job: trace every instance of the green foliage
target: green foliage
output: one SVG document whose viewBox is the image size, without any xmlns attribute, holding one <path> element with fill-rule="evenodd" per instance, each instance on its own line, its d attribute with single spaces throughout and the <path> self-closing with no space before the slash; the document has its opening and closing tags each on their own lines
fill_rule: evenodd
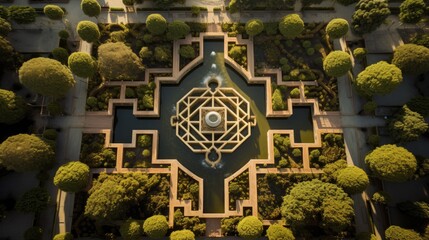
<svg viewBox="0 0 429 240">
<path fill-rule="evenodd" d="M 364 191 L 368 186 L 369 184 L 369 179 L 367 175 L 364 170 L 355 166 L 347 166 L 349 167 L 343 169 L 338 172 L 337 181 L 338 186 L 339 186 L 344 189 L 344 191 L 350 194 L 360 193 Z"/>
<path fill-rule="evenodd" d="M 324 173 L 321 180 L 332 183 L 336 183 L 339 172 L 343 169 L 347 168 L 347 162 L 344 160 L 339 160 L 332 163 L 326 164 L 323 169 Z"/>
<path fill-rule="evenodd" d="M 421 74 L 425 72 L 429 69 L 429 49 L 425 47 L 414 44 L 405 44 L 396 48 L 393 55 L 392 63 L 398 67 L 402 70 L 403 74 L 417 75 Z"/>
<path fill-rule="evenodd" d="M 134 5 L 135 1 L 133 0 L 122 0 L 122 3 L 127 6 L 127 5 L 130 6 Z"/>
<path fill-rule="evenodd" d="M 36 18 L 36 12 L 34 8 L 29 6 L 17 6 L 13 5 L 8 8 L 9 12 L 9 17 L 17 23 L 20 24 L 27 24 L 35 22 Z"/>
<path fill-rule="evenodd" d="M 240 221 L 243 218 L 241 217 L 230 217 L 226 218 L 223 218 L 221 221 L 221 229 L 225 236 L 234 236 L 238 234 L 237 230 L 237 226 Z"/>
<path fill-rule="evenodd" d="M 45 5 L 45 6 L 43 9 L 44 14 L 49 18 L 52 20 L 61 20 L 65 14 L 62 8 L 57 5 L 47 4 L 49 5 Z"/>
<path fill-rule="evenodd" d="M 282 214 L 285 218 L 287 223 L 293 227 L 308 226 L 316 225 L 326 230 L 338 233 L 346 229 L 351 223 L 354 216 L 353 203 L 352 199 L 340 188 L 334 184 L 322 182 L 319 180 L 313 180 L 311 181 L 301 182 L 295 185 L 288 194 L 284 197 L 282 207 Z"/>
<path fill-rule="evenodd" d="M 422 239 L 418 233 L 413 230 L 407 229 L 402 228 L 398 226 L 391 225 L 390 227 L 386 229 L 385 234 L 386 240 L 422 240 Z"/>
<path fill-rule="evenodd" d="M 130 219 L 125 221 L 121 224 L 120 229 L 120 231 L 119 229 L 122 238 L 125 240 L 138 240 L 142 238 L 143 234 L 141 221 Z"/>
<path fill-rule="evenodd" d="M 19 70 L 19 79 L 22 84 L 27 88 L 32 91 L 39 94 L 47 96 L 60 97 L 64 96 L 70 88 L 74 86 L 75 81 L 70 70 L 59 62 L 55 60 L 47 58 L 40 57 L 31 59 L 23 64 Z"/>
<path fill-rule="evenodd" d="M 0 5 L 0 18 L 7 19 L 9 18 L 10 14 L 9 9 L 7 7 Z"/>
<path fill-rule="evenodd" d="M 359 73 L 356 79 L 355 84 L 357 91 L 364 96 L 371 96 L 379 94 L 381 95 L 385 95 L 393 91 L 402 81 L 402 73 L 400 69 L 394 65 L 388 63 L 384 61 L 380 61 L 365 68 L 365 70 Z"/>
<path fill-rule="evenodd" d="M 55 235 L 53 239 L 54 240 L 73 240 L 73 235 L 71 233 L 65 232 L 67 233 L 60 233 Z"/>
<path fill-rule="evenodd" d="M 84 20 L 86 21 L 80 21 L 77 26 L 77 28 L 76 30 L 81 39 L 87 42 L 92 43 L 98 41 L 98 40 L 100 37 L 100 32 L 98 26 L 94 22 L 88 21 Z"/>
<path fill-rule="evenodd" d="M 180 48 L 179 52 L 181 57 L 188 59 L 192 59 L 195 58 L 195 52 L 194 48 L 190 45 L 182 45 Z"/>
<path fill-rule="evenodd" d="M 64 30 L 60 30 L 58 33 L 58 35 L 60 38 L 61 39 L 67 40 L 70 36 L 69 32 L 67 30 L 63 29 Z"/>
<path fill-rule="evenodd" d="M 167 27 L 167 21 L 162 15 L 158 14 L 151 14 L 147 17 L 146 22 L 146 26 L 150 33 L 154 35 L 161 35 L 166 31 Z"/>
<path fill-rule="evenodd" d="M 47 109 L 50 115 L 53 116 L 58 116 L 62 114 L 63 113 L 63 109 L 60 103 L 56 101 L 55 102 L 51 102 L 47 105 Z"/>
<path fill-rule="evenodd" d="M 0 37 L 0 56 L 2 56 L 0 59 L 0 70 L 5 69 L 9 69 L 15 71 L 16 68 L 20 65 L 20 61 L 19 54 L 16 53 L 13 47 L 9 41 L 5 38 L 1 36 Z"/>
<path fill-rule="evenodd" d="M 377 109 L 377 103 L 374 101 L 370 101 L 366 102 L 363 106 L 363 109 L 365 113 L 371 114 L 375 114 L 375 110 Z"/>
<path fill-rule="evenodd" d="M 53 49 L 52 54 L 54 59 L 60 62 L 65 65 L 67 64 L 67 62 L 69 55 L 68 51 L 64 48 L 60 47 L 56 47 L 58 48 Z"/>
<path fill-rule="evenodd" d="M 291 90 L 290 94 L 291 98 L 298 98 L 300 97 L 300 93 L 299 88 L 295 88 Z"/>
<path fill-rule="evenodd" d="M 368 51 L 364 48 L 355 48 L 353 51 L 353 55 L 356 60 L 359 61 L 363 61 L 366 56 L 367 52 Z"/>
<path fill-rule="evenodd" d="M 429 219 L 429 205 L 427 202 L 421 201 L 416 201 L 414 202 L 408 201 L 404 202 L 401 202 L 397 204 L 399 210 L 410 216 L 415 217 L 421 219 Z"/>
<path fill-rule="evenodd" d="M 279 24 L 279 30 L 281 34 L 285 37 L 289 39 L 293 39 L 300 35 L 304 29 L 304 23 L 303 21 L 298 14 L 289 14 L 282 19 Z"/>
<path fill-rule="evenodd" d="M 409 39 L 409 43 L 410 43 L 423 46 L 427 48 L 429 47 L 429 35 L 424 33 L 416 33 L 412 35 L 411 36 Z"/>
<path fill-rule="evenodd" d="M 253 216 L 247 216 L 240 221 L 237 226 L 237 229 L 239 236 L 245 239 L 253 239 L 257 238 L 262 234 L 263 230 L 263 225 L 262 223 L 257 217 Z"/>
<path fill-rule="evenodd" d="M 101 11 L 101 7 L 97 0 L 82 0 L 81 4 L 81 8 L 85 15 L 89 16 L 90 17 L 98 17 Z"/>
<path fill-rule="evenodd" d="M 264 25 L 265 33 L 266 31 L 267 35 L 276 35 L 278 32 L 279 23 L 277 22 L 265 22 Z"/>
<path fill-rule="evenodd" d="M 352 26 L 354 31 L 359 34 L 363 34 L 371 32 L 378 28 L 386 19 L 390 15 L 390 11 L 388 7 L 388 1 L 386 0 L 372 1 L 374 0 L 360 0 L 355 7 L 355 11 L 352 17 Z"/>
<path fill-rule="evenodd" d="M 379 146 L 380 146 L 380 139 L 379 135 L 375 134 L 370 134 L 372 135 L 369 135 L 367 140 L 367 144 L 373 148 L 375 148 Z"/>
<path fill-rule="evenodd" d="M 269 240 L 295 240 L 295 238 L 291 230 L 282 226 L 283 225 L 277 224 L 273 224 L 272 226 L 271 224 L 267 230 L 267 236 Z"/>
<path fill-rule="evenodd" d="M 329 36 L 330 38 L 335 39 L 340 38 L 346 35 L 349 29 L 349 25 L 347 21 L 347 20 L 340 18 L 334 18 L 336 19 L 332 19 L 327 25 L 326 28 L 326 32 Z"/>
<path fill-rule="evenodd" d="M 0 164 L 7 168 L 7 169 L 12 170 L 19 172 L 36 171 L 44 169 L 50 165 L 54 159 L 55 155 L 53 150 L 51 146 L 46 143 L 38 137 L 34 135 L 22 134 L 17 134 L 19 135 L 12 136 L 6 139 L 0 146 Z"/>
<path fill-rule="evenodd" d="M 146 60 L 150 60 L 152 58 L 153 54 L 153 52 L 147 47 L 142 47 L 140 51 L 139 50 L 139 55 L 142 60 L 144 61 Z"/>
<path fill-rule="evenodd" d="M 418 140 L 419 137 L 428 130 L 428 125 L 423 117 L 419 113 L 411 111 L 405 104 L 389 121 L 388 125 L 388 129 L 390 134 L 395 142 L 402 143 L 414 141 Z"/>
<path fill-rule="evenodd" d="M 377 238 L 374 234 L 367 232 L 361 232 L 356 235 L 356 240 L 377 240 Z"/>
<path fill-rule="evenodd" d="M 186 229 L 191 231 L 198 236 L 203 236 L 205 235 L 206 225 L 203 220 L 198 217 L 184 217 L 182 211 L 178 208 L 174 213 L 174 229 Z"/>
<path fill-rule="evenodd" d="M 191 6 L 191 12 L 193 17 L 198 17 L 198 14 L 199 16 L 201 10 L 200 7 L 196 6 Z"/>
<path fill-rule="evenodd" d="M 0 123 L 12 124 L 16 123 L 20 121 L 24 118 L 26 114 L 27 108 L 26 104 L 23 98 L 15 94 L 14 92 L 2 89 L 0 89 Z"/>
<path fill-rule="evenodd" d="M 50 202 L 51 198 L 48 192 L 45 188 L 36 187 L 36 188 L 31 189 L 23 194 L 23 196 L 16 202 L 16 206 L 15 207 L 18 211 L 26 213 L 31 213 L 33 212 L 38 213 L 47 208 L 47 207 Z"/>
<path fill-rule="evenodd" d="M 424 97 L 418 96 L 420 97 L 415 97 L 413 98 L 406 104 L 407 106 L 411 111 L 416 112 L 425 117 L 429 115 L 429 97 Z"/>
<path fill-rule="evenodd" d="M 246 32 L 246 33 L 251 36 L 255 36 L 259 34 L 264 30 L 264 26 L 263 22 L 259 19 L 252 19 L 248 21 L 247 22 L 245 26 Z"/>
<path fill-rule="evenodd" d="M 115 43 L 106 43 L 99 46 L 98 51 L 98 65 L 100 74 L 103 79 L 111 81 L 113 80 L 132 81 L 137 79 L 144 69 L 144 68 L 138 56 L 132 51 L 130 47 L 121 42 Z"/>
<path fill-rule="evenodd" d="M 68 61 L 68 65 L 71 71 L 76 75 L 83 78 L 87 78 L 91 77 L 95 74 L 96 68 L 96 64 L 93 59 L 88 53 L 82 52 L 74 52 L 69 56 Z"/>
<path fill-rule="evenodd" d="M 158 239 L 164 237 L 168 231 L 169 227 L 168 222 L 165 216 L 161 215 L 155 215 L 148 218 L 144 221 L 143 228 L 145 233 L 151 238 Z"/>
<path fill-rule="evenodd" d="M 170 236 L 170 240 L 194 240 L 195 238 L 195 234 L 191 231 L 186 229 L 184 230 L 177 230 L 172 232 Z"/>
<path fill-rule="evenodd" d="M 151 135 L 148 135 L 147 134 L 139 136 L 138 141 L 138 145 L 141 147 L 146 148 L 151 146 L 152 144 L 152 139 Z"/>
<path fill-rule="evenodd" d="M 168 24 L 167 31 L 167 38 L 173 40 L 175 40 L 183 38 L 187 35 L 188 35 L 190 31 L 190 27 L 184 22 L 180 20 L 174 20 L 174 21 Z"/>
<path fill-rule="evenodd" d="M 272 107 L 273 111 L 280 111 L 286 109 L 287 106 L 283 99 L 283 97 L 282 93 L 280 89 L 275 89 L 272 95 Z"/>
<path fill-rule="evenodd" d="M 352 68 L 352 64 L 351 59 L 349 54 L 343 51 L 331 51 L 326 57 L 323 62 L 323 67 L 327 75 L 334 77 L 339 77 L 344 75 Z"/>
<path fill-rule="evenodd" d="M 416 159 L 413 154 L 404 148 L 394 145 L 388 144 L 377 148 L 370 153 L 365 157 L 365 161 L 369 168 L 373 173 L 374 175 L 382 180 L 396 182 L 401 182 L 409 180 L 414 174 L 417 168 L 417 163 Z"/>
<path fill-rule="evenodd" d="M 42 240 L 43 238 L 43 229 L 40 227 L 35 226 L 27 229 L 24 233 L 24 240 Z"/>
<path fill-rule="evenodd" d="M 10 23 L 4 19 L 0 17 L 0 36 L 6 37 L 9 33 L 10 31 L 11 33 L 12 28 Z"/>
<path fill-rule="evenodd" d="M 406 23 L 414 24 L 419 22 L 423 16 L 425 12 L 425 2 L 422 0 L 406 0 L 401 3 L 400 8 L 399 18 L 401 22 Z"/>
<path fill-rule="evenodd" d="M 171 62 L 172 58 L 171 49 L 166 45 L 161 45 L 163 46 L 159 46 L 155 47 L 154 53 L 154 57 L 156 61 L 161 62 Z"/>
<path fill-rule="evenodd" d="M 76 161 L 74 162 L 69 162 L 59 167 L 55 175 L 54 179 L 54 183 L 57 187 L 63 191 L 68 192 L 77 192 L 84 189 L 88 184 L 90 176 L 90 171 L 89 167 L 85 164 L 81 162 Z"/>
<path fill-rule="evenodd" d="M 54 129 L 45 129 L 42 135 L 43 135 L 43 138 L 54 141 L 57 139 L 57 135 L 58 135 L 57 131 Z"/>
</svg>

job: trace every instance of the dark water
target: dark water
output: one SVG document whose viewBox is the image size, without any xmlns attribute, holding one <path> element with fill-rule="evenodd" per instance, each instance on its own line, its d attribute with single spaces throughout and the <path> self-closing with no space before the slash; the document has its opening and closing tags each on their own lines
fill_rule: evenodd
<svg viewBox="0 0 429 240">
<path fill-rule="evenodd" d="M 251 159 L 267 157 L 267 145 L 266 132 L 270 129 L 295 129 L 295 139 L 300 142 L 313 142 L 312 134 L 311 107 L 294 107 L 294 114 L 289 118 L 265 118 L 265 85 L 248 85 L 243 77 L 231 68 L 223 65 L 223 42 L 206 40 L 204 44 L 204 62 L 184 77 L 178 85 L 162 85 L 161 90 L 160 118 L 135 118 L 132 114 L 132 107 L 116 107 L 113 143 L 131 143 L 131 133 L 133 129 L 157 129 L 159 133 L 159 142 L 158 159 L 177 159 L 192 172 L 204 179 L 204 213 L 224 213 L 224 179 L 234 173 Z M 224 79 L 222 86 L 234 87 L 238 91 L 251 103 L 251 112 L 257 119 L 257 126 L 253 127 L 251 136 L 232 153 L 223 153 L 221 167 L 214 169 L 205 165 L 204 154 L 193 153 L 175 134 L 175 128 L 170 125 L 170 117 L 175 114 L 174 108 L 177 102 L 194 87 L 204 87 L 203 79 L 210 72 L 218 73 Z M 219 63 L 215 70 L 211 68 L 214 62 Z M 213 50 L 217 53 L 215 57 L 209 56 Z"/>
</svg>

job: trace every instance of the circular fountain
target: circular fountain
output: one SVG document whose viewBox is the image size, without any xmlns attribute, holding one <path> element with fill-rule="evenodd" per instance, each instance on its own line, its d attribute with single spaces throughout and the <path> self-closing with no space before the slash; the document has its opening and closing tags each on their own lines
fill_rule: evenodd
<svg viewBox="0 0 429 240">
<path fill-rule="evenodd" d="M 210 127 L 215 128 L 219 126 L 222 120 L 221 116 L 218 112 L 214 111 L 209 111 L 205 116 L 205 123 Z"/>
</svg>

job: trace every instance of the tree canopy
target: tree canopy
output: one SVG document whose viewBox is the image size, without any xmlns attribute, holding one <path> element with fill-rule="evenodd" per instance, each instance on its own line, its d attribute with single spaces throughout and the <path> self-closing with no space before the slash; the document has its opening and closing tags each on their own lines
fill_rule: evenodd
<svg viewBox="0 0 429 240">
<path fill-rule="evenodd" d="M 429 67 L 429 49 L 423 46 L 418 45 L 414 44 L 405 44 L 395 48 L 393 56 L 392 63 L 398 67 L 402 70 L 403 74 L 418 75 L 428 71 Z"/>
<path fill-rule="evenodd" d="M 120 41 L 115 43 L 106 43 L 99 46 L 98 51 L 98 63 L 99 71 L 102 77 L 106 80 L 118 80 L 129 81 L 136 80 L 142 72 L 143 72 L 144 68 L 138 56 L 130 48 Z"/>
<path fill-rule="evenodd" d="M 355 7 L 355 11 L 352 17 L 352 27 L 355 32 L 359 34 L 363 34 L 371 32 L 378 28 L 386 19 L 390 15 L 390 11 L 389 9 L 387 0 L 379 0 L 375 1 L 371 0 L 360 0 Z"/>
<path fill-rule="evenodd" d="M 54 151 L 51 146 L 38 137 L 34 135 L 23 134 L 20 134 L 9 137 L 0 145 L 0 164 L 10 170 L 13 170 L 17 172 L 21 172 L 36 171 L 44 169 L 50 165 L 53 161 L 55 156 Z"/>
<path fill-rule="evenodd" d="M 406 149 L 405 148 L 390 144 L 389 144 L 378 147 L 370 153 L 365 157 L 365 161 L 370 170 L 374 173 L 375 176 L 381 179 L 386 181 L 397 182 L 401 182 L 409 180 L 413 175 L 417 168 L 417 163 L 416 159 L 413 154 Z"/>
<path fill-rule="evenodd" d="M 124 221 L 121 225 L 119 230 L 122 238 L 125 240 L 139 240 L 141 239 L 143 235 L 143 231 L 141 221 L 130 219 L 128 220 Z"/>
<path fill-rule="evenodd" d="M 91 77 L 95 74 L 96 70 L 95 67 L 95 62 L 89 54 L 84 52 L 74 52 L 69 56 L 68 61 L 68 65 L 73 74 L 74 74 L 80 77 L 85 78 Z"/>
<path fill-rule="evenodd" d="M 174 20 L 174 21 L 168 24 L 167 31 L 167 35 L 168 39 L 175 40 L 183 38 L 187 35 L 188 35 L 190 31 L 190 27 L 184 22 L 180 20 Z"/>
<path fill-rule="evenodd" d="M 425 2 L 422 0 L 406 0 L 401 3 L 400 8 L 399 18 L 401 22 L 406 23 L 414 24 L 420 21 L 423 16 L 425 12 Z"/>
<path fill-rule="evenodd" d="M 250 19 L 252 20 L 248 20 L 245 26 L 246 33 L 251 36 L 255 36 L 259 34 L 264 30 L 264 26 L 263 22 L 259 19 Z"/>
<path fill-rule="evenodd" d="M 389 93 L 393 91 L 402 81 L 402 73 L 400 69 L 394 65 L 388 63 L 384 61 L 380 61 L 365 68 L 365 70 L 359 73 L 356 79 L 355 83 L 356 89 L 361 95 L 366 96 L 371 96 L 379 94 L 384 95 Z"/>
<path fill-rule="evenodd" d="M 6 37 L 12 29 L 11 24 L 6 20 L 0 17 L 0 36 Z"/>
<path fill-rule="evenodd" d="M 150 33 L 154 35 L 162 35 L 165 31 L 167 28 L 167 21 L 162 15 L 158 14 L 151 14 L 147 17 L 146 22 L 146 26 Z"/>
<path fill-rule="evenodd" d="M 355 166 L 347 166 L 349 167 L 343 169 L 338 172 L 337 181 L 338 186 L 339 186 L 344 189 L 344 191 L 350 194 L 359 193 L 363 192 L 368 186 L 369 184 L 369 179 L 367 175 L 364 170 Z"/>
<path fill-rule="evenodd" d="M 158 239 L 163 237 L 167 234 L 169 227 L 168 222 L 165 216 L 161 215 L 155 215 L 146 219 L 143 224 L 143 228 L 145 233 L 151 238 Z"/>
<path fill-rule="evenodd" d="M 407 229 L 402 228 L 398 226 L 393 225 L 391 226 L 385 230 L 385 234 L 386 240 L 412 240 L 410 239 L 417 240 L 423 240 L 418 233 L 413 230 Z"/>
<path fill-rule="evenodd" d="M 77 30 L 76 30 L 81 39 L 87 42 L 92 43 L 98 41 L 98 40 L 100 37 L 100 32 L 98 26 L 94 22 L 88 21 L 84 20 L 86 21 L 80 21 L 77 26 Z"/>
<path fill-rule="evenodd" d="M 340 18 L 334 18 L 336 19 L 332 19 L 327 25 L 326 28 L 326 32 L 330 38 L 335 39 L 340 38 L 347 34 L 347 33 L 349 29 L 349 25 L 347 21 L 347 20 Z"/>
<path fill-rule="evenodd" d="M 50 19 L 53 20 L 61 20 L 65 14 L 62 8 L 57 5 L 49 4 L 47 5 L 45 5 L 45 7 L 43 9 L 44 14 Z"/>
<path fill-rule="evenodd" d="M 90 171 L 89 167 L 85 164 L 77 161 L 72 161 L 74 162 L 69 162 L 59 167 L 55 175 L 54 179 L 54 183 L 57 187 L 63 191 L 68 192 L 77 192 L 84 189 L 88 185 L 90 176 Z"/>
<path fill-rule="evenodd" d="M 267 230 L 267 236 L 269 240 L 295 240 L 295 238 L 291 230 L 282 226 L 283 225 L 277 224 L 271 224 Z"/>
<path fill-rule="evenodd" d="M 418 140 L 419 137 L 428 130 L 428 125 L 423 117 L 419 113 L 411 111 L 405 104 L 389 121 L 388 127 L 390 135 L 392 136 L 395 142 L 402 143 L 414 141 Z"/>
<path fill-rule="evenodd" d="M 81 8 L 85 15 L 89 16 L 90 17 L 98 17 L 101 11 L 101 7 L 97 0 L 82 0 L 81 4 Z"/>
<path fill-rule="evenodd" d="M 58 61 L 65 65 L 67 64 L 67 60 L 69 56 L 67 49 L 60 47 L 56 47 L 58 48 L 54 48 L 52 51 L 53 58 Z"/>
<path fill-rule="evenodd" d="M 26 114 L 27 107 L 25 102 L 23 98 L 15 94 L 14 92 L 2 89 L 0 89 L 0 123 L 13 124 L 18 122 L 24 118 Z"/>
<path fill-rule="evenodd" d="M 172 232 L 170 236 L 170 240 L 194 240 L 195 238 L 195 234 L 191 231 L 186 229 L 184 230 L 177 230 Z"/>
<path fill-rule="evenodd" d="M 20 24 L 27 24 L 35 22 L 37 14 L 34 8 L 30 6 L 19 6 L 13 5 L 8 8 L 9 12 L 9 17 L 17 23 Z"/>
<path fill-rule="evenodd" d="M 258 218 L 254 216 L 248 216 L 246 217 L 245 217 L 238 223 L 237 228 L 238 233 L 240 237 L 247 239 L 253 239 L 257 238 L 262 234 L 263 230 L 263 225 L 261 221 Z"/>
<path fill-rule="evenodd" d="M 279 30 L 281 34 L 285 37 L 289 39 L 293 39 L 300 35 L 304 29 L 304 22 L 298 14 L 290 14 L 286 16 L 279 22 Z"/>
<path fill-rule="evenodd" d="M 25 213 L 36 212 L 36 213 L 41 211 L 47 208 L 47 207 L 50 202 L 51 198 L 48 192 L 45 188 L 36 187 L 24 193 L 22 197 L 17 200 L 16 204 L 16 208 L 17 210 Z"/>
<path fill-rule="evenodd" d="M 334 77 L 339 77 L 344 75 L 352 68 L 352 64 L 351 59 L 349 54 L 343 51 L 331 51 L 326 57 L 323 62 L 323 67 L 327 75 Z"/>
<path fill-rule="evenodd" d="M 401 212 L 402 212 L 410 216 L 421 219 L 429 219 L 429 203 L 422 201 L 414 201 L 416 202 L 408 201 L 404 201 L 406 202 L 401 202 L 397 204 L 397 206 Z"/>
<path fill-rule="evenodd" d="M 314 180 L 297 183 L 292 189 L 289 194 L 284 197 L 281 209 L 283 217 L 285 217 L 287 224 L 289 224 L 293 227 L 312 226 L 317 226 L 326 230 L 325 231 L 338 233 L 346 229 L 351 223 L 354 216 L 353 203 L 352 199 L 339 187 L 333 184 L 322 182 L 319 180 Z"/>
<path fill-rule="evenodd" d="M 19 79 L 22 84 L 30 90 L 36 93 L 47 96 L 60 97 L 64 96 L 70 88 L 74 86 L 75 81 L 70 70 L 59 62 L 55 60 L 47 58 L 39 57 L 31 59 L 23 64 L 19 70 Z"/>
</svg>

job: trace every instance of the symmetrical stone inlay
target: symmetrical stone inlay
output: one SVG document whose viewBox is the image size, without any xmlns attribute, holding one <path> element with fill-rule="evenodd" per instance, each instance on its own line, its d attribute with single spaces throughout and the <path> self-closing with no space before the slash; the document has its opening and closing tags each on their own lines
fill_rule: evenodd
<svg viewBox="0 0 429 240">
<path fill-rule="evenodd" d="M 256 125 L 256 121 L 255 117 L 251 115 L 249 102 L 240 95 L 237 91 L 232 88 L 224 88 L 219 86 L 219 82 L 216 78 L 212 78 L 207 84 L 206 88 L 194 88 L 176 103 L 176 115 L 171 117 L 171 125 L 176 128 L 176 136 L 180 138 L 193 152 L 200 153 L 205 153 L 205 159 L 208 164 L 215 168 L 217 163 L 221 160 L 221 153 L 228 153 L 232 152 L 251 135 L 251 127 Z M 210 86 L 211 85 L 216 85 L 216 87 Z"/>
</svg>

